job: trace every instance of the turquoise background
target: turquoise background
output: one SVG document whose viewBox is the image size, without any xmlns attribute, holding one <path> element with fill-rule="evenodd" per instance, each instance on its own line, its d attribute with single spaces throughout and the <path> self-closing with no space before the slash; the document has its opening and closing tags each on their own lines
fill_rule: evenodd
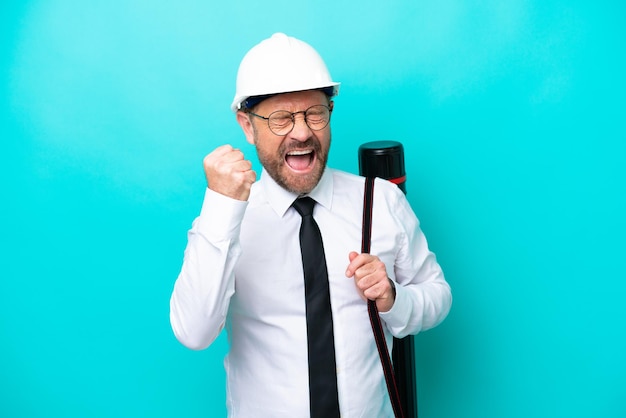
<svg viewBox="0 0 626 418">
<path fill-rule="evenodd" d="M 420 418 L 626 417 L 626 266 L 625 247 L 626 87 L 626 14 L 623 1 L 461 1 L 317 2 L 99 1 L 4 1 L 0 7 L 1 210 L 0 307 L 0 417 L 200 417 L 225 415 L 223 357 L 228 347 L 223 336 L 205 352 L 188 351 L 175 340 L 169 326 L 169 296 L 182 261 L 187 229 L 199 211 L 205 185 L 201 164 L 203 156 L 221 143 L 232 143 L 257 161 L 229 110 L 238 63 L 249 47 L 279 30 L 308 41 L 322 53 L 335 79 L 343 83 L 334 114 L 331 165 L 357 173 L 356 149 L 362 142 L 385 139 L 403 141 L 407 156 L 408 196 L 453 288 L 454 307 L 443 325 L 416 337 Z"/>
</svg>

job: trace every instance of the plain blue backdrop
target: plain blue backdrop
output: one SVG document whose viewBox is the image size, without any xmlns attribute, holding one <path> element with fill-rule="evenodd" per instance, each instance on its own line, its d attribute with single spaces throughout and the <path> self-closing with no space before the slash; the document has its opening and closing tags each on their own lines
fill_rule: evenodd
<svg viewBox="0 0 626 418">
<path fill-rule="evenodd" d="M 357 148 L 363 142 L 386 139 L 402 141 L 406 151 L 409 198 L 453 288 L 454 305 L 444 324 L 415 338 L 420 418 L 626 417 L 626 266 L 625 247 L 626 87 L 626 11 L 622 2 L 535 0 L 341 2 L 324 0 L 315 2 L 101 1 L 4 1 L 0 7 L 1 212 L 0 293 L 0 417 L 216 417 L 225 416 L 224 336 L 204 352 L 189 352 L 174 339 L 169 326 L 169 296 L 180 267 L 188 229 L 200 208 L 205 185 L 201 164 L 204 155 L 225 142 L 242 148 L 257 166 L 254 148 L 246 143 L 229 109 L 239 60 L 252 45 L 278 31 L 301 38 L 319 50 L 342 88 L 333 115 L 332 166 L 357 173 Z"/>
</svg>

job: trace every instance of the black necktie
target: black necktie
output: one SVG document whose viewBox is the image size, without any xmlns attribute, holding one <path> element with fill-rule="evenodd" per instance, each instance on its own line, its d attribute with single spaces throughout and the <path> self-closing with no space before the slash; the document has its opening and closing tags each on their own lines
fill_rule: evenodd
<svg viewBox="0 0 626 418">
<path fill-rule="evenodd" d="M 317 224 L 312 216 L 313 208 L 316 202 L 308 196 L 295 200 L 293 206 L 303 218 L 300 229 L 300 241 L 304 273 L 309 366 L 310 409 L 312 418 L 320 418 L 339 417 L 339 412 L 332 316 L 329 291 L 328 275 L 321 234 Z"/>
</svg>

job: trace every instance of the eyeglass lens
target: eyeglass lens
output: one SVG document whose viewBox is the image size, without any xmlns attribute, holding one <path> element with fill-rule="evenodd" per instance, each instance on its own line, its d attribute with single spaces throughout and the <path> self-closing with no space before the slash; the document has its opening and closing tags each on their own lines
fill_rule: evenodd
<svg viewBox="0 0 626 418">
<path fill-rule="evenodd" d="M 287 111 L 280 110 L 274 112 L 269 115 L 268 120 L 269 127 L 275 134 L 282 135 L 289 133 L 293 129 L 295 122 L 295 115 L 299 113 L 304 113 L 304 120 L 311 130 L 320 130 L 326 127 L 329 121 L 330 111 L 328 107 L 323 105 L 314 105 L 306 110 L 292 113 Z"/>
</svg>

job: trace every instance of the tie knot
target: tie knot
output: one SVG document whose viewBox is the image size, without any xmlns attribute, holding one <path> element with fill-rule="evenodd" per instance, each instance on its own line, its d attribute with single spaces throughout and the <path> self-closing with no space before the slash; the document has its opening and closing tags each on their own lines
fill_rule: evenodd
<svg viewBox="0 0 626 418">
<path fill-rule="evenodd" d="M 309 197 L 303 197 L 295 200 L 292 205 L 296 210 L 302 217 L 311 216 L 316 202 L 315 200 Z"/>
</svg>

